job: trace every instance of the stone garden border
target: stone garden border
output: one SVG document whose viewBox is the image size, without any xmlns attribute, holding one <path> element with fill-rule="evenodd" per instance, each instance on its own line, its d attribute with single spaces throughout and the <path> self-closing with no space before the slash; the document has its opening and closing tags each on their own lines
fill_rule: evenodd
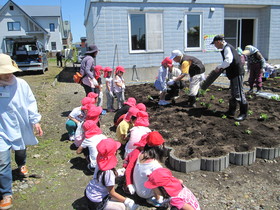
<svg viewBox="0 0 280 210">
<path fill-rule="evenodd" d="M 207 171 L 221 171 L 227 168 L 230 164 L 243 166 L 247 166 L 253 164 L 256 160 L 256 158 L 266 159 L 271 160 L 280 156 L 280 145 L 273 148 L 269 148 L 257 147 L 250 151 L 242 152 L 230 152 L 230 153 L 220 157 L 215 157 L 211 158 L 205 157 L 186 160 L 178 158 L 174 155 L 175 150 L 171 147 L 166 146 L 166 151 L 168 158 L 169 163 L 171 167 L 177 171 L 186 173 L 194 171 L 202 170 Z"/>
</svg>

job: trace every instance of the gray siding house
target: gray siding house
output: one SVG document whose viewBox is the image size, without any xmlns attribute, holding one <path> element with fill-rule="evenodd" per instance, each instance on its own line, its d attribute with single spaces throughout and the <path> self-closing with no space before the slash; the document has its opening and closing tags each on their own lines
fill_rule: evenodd
<svg viewBox="0 0 280 210">
<path fill-rule="evenodd" d="M 23 36 L 34 36 L 44 45 L 45 49 L 55 54 L 56 51 L 63 49 L 63 45 L 62 40 L 64 37 L 64 31 L 61 10 L 60 6 L 19 6 L 10 0 L 2 7 L 0 7 L 0 26 L 1 30 L 0 37 L 0 53 L 9 53 L 10 48 L 12 41 L 14 37 Z"/>
<path fill-rule="evenodd" d="M 273 63 L 280 61 L 280 37 L 278 33 L 280 29 L 280 0 L 274 0 L 199 0 L 108 0 L 86 0 L 85 5 L 84 18 L 84 24 L 86 28 L 87 44 L 95 44 L 99 47 L 100 51 L 97 57 L 97 63 L 101 65 L 114 67 L 117 65 L 122 65 L 126 68 L 136 67 L 145 70 L 151 67 L 158 67 L 163 59 L 171 54 L 172 49 L 178 49 L 189 55 L 195 56 L 202 60 L 209 72 L 214 64 L 221 62 L 221 56 L 214 46 L 210 44 L 214 36 L 218 34 L 224 34 L 226 41 L 237 47 L 244 49 L 246 45 L 251 44 L 257 47 L 266 59 Z"/>
</svg>

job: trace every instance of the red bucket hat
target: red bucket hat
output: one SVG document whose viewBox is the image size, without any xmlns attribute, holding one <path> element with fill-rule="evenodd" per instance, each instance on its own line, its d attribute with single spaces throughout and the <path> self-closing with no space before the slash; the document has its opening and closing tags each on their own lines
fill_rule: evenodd
<svg viewBox="0 0 280 210">
<path fill-rule="evenodd" d="M 162 62 L 162 63 L 160 64 L 165 65 L 171 66 L 172 64 L 172 59 L 171 59 L 168 57 L 166 57 Z"/>
<path fill-rule="evenodd" d="M 136 106 L 136 108 L 137 108 L 141 111 L 146 111 L 147 109 L 145 105 L 146 104 L 140 103 L 139 102 Z"/>
<path fill-rule="evenodd" d="M 123 103 L 130 106 L 131 106 L 131 107 L 136 105 L 136 99 L 134 97 L 130 97 L 127 99 L 128 100 Z"/>
<path fill-rule="evenodd" d="M 87 97 L 94 98 L 95 100 L 98 96 L 98 94 L 93 92 L 89 92 L 91 93 L 88 93 Z"/>
<path fill-rule="evenodd" d="M 139 111 L 137 114 L 136 118 L 137 116 L 137 118 L 134 124 L 134 126 L 143 126 L 148 127 L 149 125 L 149 118 L 148 113 L 143 111 Z"/>
<path fill-rule="evenodd" d="M 140 110 L 135 107 L 130 107 L 127 113 L 124 117 L 124 120 L 128 122 L 129 122 L 132 116 L 136 117 L 138 112 L 140 112 L 138 111 Z"/>
<path fill-rule="evenodd" d="M 97 163 L 100 170 L 104 171 L 109 170 L 115 167 L 116 166 L 118 161 L 115 153 L 119 148 L 121 145 L 121 143 L 114 140 L 115 139 L 109 138 L 108 139 L 104 139 L 100 141 L 97 146 L 98 155 L 97 156 Z"/>
<path fill-rule="evenodd" d="M 86 138 L 89 138 L 95 135 L 102 134 L 102 130 L 99 128 L 94 120 L 87 120 L 83 123 L 83 127 L 84 133 Z"/>
<path fill-rule="evenodd" d="M 145 182 L 144 185 L 146 188 L 153 189 L 159 187 L 163 187 L 168 194 L 169 196 L 174 197 L 172 196 L 177 196 L 182 189 L 183 188 L 182 183 L 178 179 L 174 177 L 169 169 L 165 168 L 158 168 L 151 173 L 148 178 L 148 181 Z"/>
<path fill-rule="evenodd" d="M 84 97 L 81 101 L 82 106 L 84 106 L 88 104 L 92 103 L 92 98 L 88 97 Z"/>
<path fill-rule="evenodd" d="M 104 77 L 105 79 L 108 75 L 108 72 L 112 72 L 113 71 L 112 68 L 108 67 L 105 67 L 104 70 Z"/>
<path fill-rule="evenodd" d="M 148 132 L 147 140 L 146 140 L 148 145 L 152 147 L 154 146 L 158 146 L 163 144 L 165 141 L 162 136 L 158 131 L 153 131 L 149 133 Z"/>
<path fill-rule="evenodd" d="M 103 67 L 100 65 L 96 65 L 94 68 L 95 73 L 95 77 L 96 79 L 100 78 L 101 74 L 101 70 L 103 70 Z"/>
<path fill-rule="evenodd" d="M 123 66 L 117 66 L 116 69 L 115 73 L 120 72 L 121 72 L 125 73 L 125 70 Z"/>
<path fill-rule="evenodd" d="M 98 107 L 92 104 L 90 105 L 88 105 L 88 111 L 86 115 L 86 120 L 95 120 L 97 122 L 101 113 L 102 113 L 102 109 L 103 111 L 102 107 L 99 107 L 98 105 Z"/>
</svg>

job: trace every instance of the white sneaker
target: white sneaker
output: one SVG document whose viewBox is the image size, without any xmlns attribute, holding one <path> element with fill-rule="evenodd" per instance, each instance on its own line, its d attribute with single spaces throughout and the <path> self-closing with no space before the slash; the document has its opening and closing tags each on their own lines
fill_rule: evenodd
<svg viewBox="0 0 280 210">
<path fill-rule="evenodd" d="M 69 135 L 69 139 L 70 141 L 74 141 L 75 140 L 75 136 L 73 135 Z"/>
</svg>

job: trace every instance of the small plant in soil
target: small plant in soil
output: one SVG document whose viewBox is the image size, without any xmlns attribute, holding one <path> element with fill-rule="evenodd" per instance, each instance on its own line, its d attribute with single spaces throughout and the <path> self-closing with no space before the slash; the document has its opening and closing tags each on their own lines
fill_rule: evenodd
<svg viewBox="0 0 280 210">
<path fill-rule="evenodd" d="M 236 121 L 235 123 L 234 121 L 235 126 L 239 126 L 240 124 L 240 123 Z"/>
<path fill-rule="evenodd" d="M 198 97 L 197 96 L 196 101 L 200 101 L 200 98 Z"/>
<path fill-rule="evenodd" d="M 259 119 L 264 121 L 268 119 L 268 115 L 264 113 L 261 113 Z"/>
<path fill-rule="evenodd" d="M 207 109 L 211 108 L 212 105 L 210 103 L 206 103 L 205 105 Z"/>
<path fill-rule="evenodd" d="M 221 115 L 223 116 L 220 118 L 225 119 L 228 117 L 226 115 Z"/>
<path fill-rule="evenodd" d="M 205 106 L 207 104 L 205 102 L 201 102 L 200 104 L 201 106 Z"/>
<path fill-rule="evenodd" d="M 153 100 L 153 98 L 150 94 L 149 96 L 148 94 L 147 99 L 152 100 Z"/>
<path fill-rule="evenodd" d="M 205 90 L 199 89 L 199 95 L 201 96 L 205 96 L 206 92 Z"/>
<path fill-rule="evenodd" d="M 274 96 L 272 96 L 271 99 L 273 100 L 280 101 L 280 97 Z"/>
<path fill-rule="evenodd" d="M 224 99 L 220 99 L 217 101 L 221 104 L 224 103 Z"/>
<path fill-rule="evenodd" d="M 252 133 L 253 132 L 249 129 L 246 129 L 245 132 L 246 134 L 251 135 Z"/>
<path fill-rule="evenodd" d="M 213 95 L 211 95 L 210 100 L 214 100 L 215 98 L 215 96 Z"/>
<path fill-rule="evenodd" d="M 247 114 L 249 115 L 249 116 L 253 114 L 253 111 L 251 110 L 249 110 Z"/>
<path fill-rule="evenodd" d="M 222 88 L 218 88 L 218 91 L 222 91 Z"/>
<path fill-rule="evenodd" d="M 248 95 L 248 98 L 251 99 L 254 97 L 252 95 Z"/>
</svg>

